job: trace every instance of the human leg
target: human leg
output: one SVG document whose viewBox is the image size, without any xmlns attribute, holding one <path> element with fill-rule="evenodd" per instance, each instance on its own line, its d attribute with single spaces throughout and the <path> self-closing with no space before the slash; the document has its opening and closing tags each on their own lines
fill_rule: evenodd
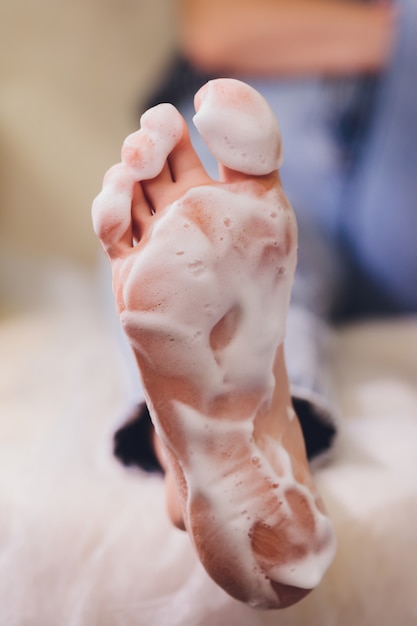
<svg viewBox="0 0 417 626">
<path fill-rule="evenodd" d="M 292 409 L 282 347 L 283 327 L 294 260 L 294 222 L 273 167 L 255 174 L 231 163 L 221 166 L 223 182 L 216 186 L 199 164 L 180 117 L 167 108 L 155 110 L 143 119 L 143 130 L 125 144 L 124 163 L 110 170 L 93 210 L 95 227 L 112 262 L 115 294 L 122 321 L 132 343 L 142 373 L 148 401 L 167 462 L 168 474 L 175 477 L 185 524 L 209 573 L 230 593 L 248 602 L 268 606 L 282 606 L 298 599 L 321 575 L 333 553 L 333 537 L 310 476 L 299 425 Z M 214 92 L 200 95 L 201 111 L 210 95 L 215 106 L 199 129 L 209 120 L 208 140 L 219 131 L 225 118 L 239 114 L 239 101 L 233 87 L 226 100 L 218 99 Z M 264 155 L 241 143 L 237 160 L 264 160 Z M 165 146 L 165 155 L 155 165 L 151 145 Z M 315 561 L 313 571 L 304 567 L 307 555 Z M 254 113 L 250 106 L 247 121 Z"/>
<path fill-rule="evenodd" d="M 378 100 L 366 143 L 346 191 L 346 202 L 342 219 L 346 244 L 362 277 L 380 290 L 388 311 L 417 311 L 417 247 L 415 243 L 417 228 L 416 200 L 417 196 L 417 91 L 415 87 L 415 77 L 417 73 L 417 4 L 412 0 L 401 0 L 398 4 L 399 19 L 391 63 L 381 78 L 378 93 Z M 365 307 L 371 307 L 373 303 L 363 302 Z M 366 301 L 366 293 L 362 293 L 362 298 Z"/>
</svg>

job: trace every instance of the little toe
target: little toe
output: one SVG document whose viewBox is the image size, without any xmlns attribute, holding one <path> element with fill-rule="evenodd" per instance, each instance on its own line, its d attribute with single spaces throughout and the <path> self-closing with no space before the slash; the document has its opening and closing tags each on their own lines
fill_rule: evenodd
<svg viewBox="0 0 417 626">
<path fill-rule="evenodd" d="M 134 181 L 132 173 L 120 162 L 108 170 L 104 177 L 102 191 L 95 199 L 92 206 L 92 213 L 93 227 L 104 248 L 111 257 L 120 255 L 127 247 L 131 246 L 132 236 L 131 210 Z"/>
<path fill-rule="evenodd" d="M 208 82 L 198 91 L 195 97 L 196 114 L 193 119 L 195 125 L 210 151 L 219 160 L 221 177 L 227 182 L 242 178 L 242 174 L 253 176 L 264 176 L 276 171 L 282 162 L 281 136 L 278 123 L 268 103 L 255 89 L 235 79 L 217 79 Z"/>
</svg>

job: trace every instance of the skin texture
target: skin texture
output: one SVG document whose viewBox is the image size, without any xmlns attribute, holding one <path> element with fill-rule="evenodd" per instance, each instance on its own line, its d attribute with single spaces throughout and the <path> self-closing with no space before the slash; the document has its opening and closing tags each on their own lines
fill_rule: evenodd
<svg viewBox="0 0 417 626">
<path fill-rule="evenodd" d="M 389 57 L 396 16 L 390 3 L 384 2 L 369 4 L 330 0 L 231 0 L 227 2 L 220 0 L 179 0 L 177 4 L 180 41 L 183 52 L 197 67 L 214 74 L 250 75 L 261 76 L 339 75 L 381 70 Z"/>
<path fill-rule="evenodd" d="M 214 140 L 213 149 L 224 155 L 223 139 L 232 152 L 230 162 L 241 163 L 242 149 L 255 152 L 256 169 L 265 162 L 267 174 L 247 174 L 220 163 L 220 183 L 209 178 L 192 148 L 184 121 L 171 105 L 160 105 L 142 117 L 142 129 L 125 140 L 121 162 L 106 173 L 103 190 L 93 204 L 93 225 L 111 262 L 116 303 L 122 323 L 136 357 L 156 431 L 155 448 L 166 473 L 168 512 L 175 526 L 186 529 L 207 572 L 228 594 L 259 608 L 282 608 L 302 599 L 318 582 L 334 555 L 334 537 L 309 470 L 300 424 L 292 408 L 280 329 L 285 319 L 296 256 L 297 232 L 294 214 L 283 192 L 277 170 L 269 171 L 269 160 L 258 159 L 259 138 L 256 132 L 246 141 L 236 124 L 236 138 L 226 121 L 231 110 L 246 128 L 249 119 L 254 129 L 266 128 L 264 144 L 280 160 L 280 136 L 278 126 L 269 121 L 270 110 L 258 93 L 238 81 L 222 80 L 209 83 L 195 97 L 200 123 Z M 200 292 L 200 279 L 187 276 L 169 270 L 189 249 L 194 254 L 194 241 L 189 237 L 198 237 L 198 254 L 215 278 Z M 232 290 L 234 304 L 207 319 L 198 313 L 201 299 L 225 285 L 220 305 Z M 237 344 L 238 356 L 249 353 L 244 366 L 226 351 Z M 260 343 L 264 328 L 269 328 L 274 342 Z M 190 348 L 190 335 L 204 338 Z M 218 302 L 214 294 L 209 307 L 215 310 Z M 251 358 L 260 365 L 251 370 Z M 259 117 L 267 121 L 266 126 L 258 124 Z"/>
</svg>

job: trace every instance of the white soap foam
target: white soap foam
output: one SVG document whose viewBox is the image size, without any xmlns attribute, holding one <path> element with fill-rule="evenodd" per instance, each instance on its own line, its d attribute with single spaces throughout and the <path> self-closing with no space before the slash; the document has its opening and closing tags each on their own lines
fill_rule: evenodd
<svg viewBox="0 0 417 626">
<path fill-rule="evenodd" d="M 124 287 L 125 312 L 121 317 L 127 323 L 157 333 L 167 327 L 173 341 L 167 343 L 167 353 L 162 366 L 168 371 L 175 367 L 177 375 L 191 377 L 191 382 L 204 389 L 208 398 L 227 391 L 230 386 L 253 388 L 266 385 L 271 394 L 273 385 L 272 367 L 277 346 L 282 342 L 285 332 L 285 321 L 296 258 L 295 245 L 287 257 L 286 248 L 286 232 L 295 240 L 295 227 L 288 208 L 280 205 L 273 189 L 260 198 L 249 196 L 246 188 L 241 194 L 231 187 L 204 186 L 192 189 L 181 199 L 168 208 L 163 218 L 157 221 L 149 237 L 149 242 L 137 257 Z M 210 348 L 210 335 L 214 325 L 235 306 L 241 313 L 239 327 L 232 341 L 216 356 Z M 131 312 L 137 299 L 137 285 L 141 285 L 141 301 L 150 303 L 148 310 L 134 311 L 135 321 L 131 320 Z M 190 218 L 190 206 L 198 208 L 205 221 L 204 231 Z M 235 227 L 224 229 L 224 219 Z M 259 229 L 258 237 L 253 236 L 253 228 Z M 270 217 L 272 205 L 275 217 Z"/>
<path fill-rule="evenodd" d="M 132 172 L 122 163 L 121 162 L 109 169 L 104 178 L 102 191 L 94 200 L 92 208 L 92 214 L 93 228 L 95 232 L 105 244 L 120 240 L 131 224 L 131 212 L 132 192 L 135 180 Z"/>
<path fill-rule="evenodd" d="M 277 597 L 269 580 L 304 588 L 313 588 L 318 582 L 334 556 L 334 541 L 329 519 L 317 509 L 313 495 L 294 478 L 290 460 L 283 447 L 276 441 L 270 446 L 283 471 L 278 474 L 252 440 L 254 418 L 259 408 L 270 403 L 274 387 L 273 364 L 277 347 L 284 339 L 286 316 L 296 259 L 296 246 L 286 249 L 287 233 L 295 242 L 295 228 L 288 205 L 283 205 L 274 188 L 261 197 L 249 194 L 247 185 L 241 194 L 238 186 L 226 185 L 220 187 L 206 186 L 193 189 L 167 209 L 164 217 L 156 222 L 146 246 L 138 257 L 123 292 L 127 311 L 121 317 L 128 330 L 133 327 L 157 336 L 166 333 L 163 363 L 159 357 L 157 366 L 161 376 L 176 375 L 187 380 L 201 391 L 202 410 L 198 411 L 174 400 L 170 409 L 192 452 L 182 466 L 189 494 L 188 511 L 192 509 L 193 499 L 197 494 L 209 502 L 215 531 L 229 547 L 228 560 L 232 563 L 253 606 L 277 606 Z M 251 529 L 258 520 L 272 528 L 278 524 L 283 515 L 292 515 L 284 495 L 289 488 L 302 493 L 314 517 L 315 538 L 310 551 L 293 562 L 259 567 L 251 548 Z M 219 420 L 203 412 L 216 399 L 236 390 L 257 390 L 259 401 L 251 415 L 238 422 Z M 228 311 L 237 308 L 241 313 L 238 326 L 230 342 L 217 353 L 211 349 L 210 336 L 213 328 Z M 143 301 L 151 304 L 146 310 L 132 311 L 132 302 L 137 300 L 138 284 Z M 305 543 L 304 531 L 294 524 L 294 544 Z M 159 436 L 172 450 L 172 443 L 159 424 L 155 415 Z M 259 459 L 258 472 L 246 461 L 250 457 Z M 199 211 L 203 226 L 192 219 L 195 206 Z M 142 352 L 143 357 L 153 362 L 153 354 Z M 237 442 L 246 452 L 239 458 Z M 265 481 L 280 488 L 265 488 Z M 143 351 L 139 333 L 137 349 Z M 176 455 L 181 462 L 181 451 L 173 449 Z M 152 282 L 145 285 L 145 277 L 152 277 Z M 244 509 L 248 514 L 235 516 Z M 186 526 L 193 528 L 190 518 Z"/>
<path fill-rule="evenodd" d="M 122 149 L 122 162 L 117 164 L 108 170 L 104 177 L 102 190 L 94 200 L 92 208 L 92 218 L 94 231 L 106 246 L 116 243 L 122 238 L 131 224 L 131 213 L 132 193 L 135 182 L 154 178 L 162 171 L 168 156 L 183 137 L 184 129 L 184 123 L 182 117 L 174 106 L 167 103 L 162 103 L 142 114 L 140 122 L 141 126 L 140 130 L 133 133 L 125 139 Z"/>
<path fill-rule="evenodd" d="M 129 165 L 137 180 L 148 180 L 156 177 L 162 170 L 166 162 L 167 157 L 182 138 L 184 129 L 182 117 L 174 106 L 168 103 L 162 103 L 145 112 L 140 119 L 140 130 L 133 133 L 125 139 L 122 150 L 122 161 Z"/>
<path fill-rule="evenodd" d="M 193 119 L 194 123 L 209 149 L 219 162 L 234 170 L 253 175 L 267 175 L 282 165 L 282 149 L 279 125 L 268 103 L 258 92 L 246 84 L 234 79 L 220 79 L 208 82 L 200 93 L 202 97 L 197 97 L 198 110 Z"/>
<path fill-rule="evenodd" d="M 209 503 L 210 514 L 213 519 L 213 537 L 209 541 L 227 547 L 227 560 L 239 578 L 240 587 L 252 606 L 262 608 L 278 606 L 277 596 L 269 581 L 311 590 L 317 585 L 334 557 L 335 545 L 332 529 L 328 518 L 317 509 L 313 494 L 295 479 L 288 453 L 278 442 L 272 440 L 270 447 L 282 471 L 278 474 L 266 456 L 256 445 L 252 438 L 253 418 L 238 422 L 225 420 L 217 421 L 182 403 L 173 402 L 173 412 L 183 430 L 191 440 L 196 451 L 181 466 L 186 477 L 189 497 L 186 523 L 188 528 L 192 528 L 192 512 L 193 500 L 196 495 Z M 252 530 L 257 521 L 270 528 L 277 526 L 284 519 L 292 519 L 290 540 L 294 545 L 307 547 L 302 557 L 282 563 L 257 563 L 251 544 Z M 298 492 L 307 502 L 314 517 L 314 546 L 308 547 L 311 537 L 297 521 L 286 499 L 286 494 L 289 490 Z"/>
<path fill-rule="evenodd" d="M 287 312 L 296 260 L 296 226 L 291 209 L 276 186 L 267 191 L 254 180 L 233 185 L 203 186 L 191 189 L 180 199 L 159 213 L 139 254 L 129 258 L 129 271 L 123 287 L 121 321 L 143 362 L 155 367 L 161 378 L 176 376 L 189 382 L 201 394 L 199 411 L 173 399 L 169 408 L 185 436 L 188 446 L 186 461 L 175 448 L 187 482 L 189 513 L 196 495 L 202 495 L 210 505 L 214 528 L 226 542 L 231 564 L 253 606 L 277 606 L 277 597 L 270 580 L 305 588 L 316 585 L 333 557 L 334 541 L 329 521 L 317 508 L 313 495 L 296 481 L 288 455 L 278 441 L 273 443 L 267 455 L 259 450 L 252 438 L 255 416 L 259 408 L 271 402 L 274 385 L 273 366 L 276 350 L 284 338 Z M 260 124 L 254 132 L 253 110 L 236 109 L 236 103 L 227 108 L 211 82 L 196 117 L 196 124 L 215 156 L 228 166 L 244 172 L 266 174 L 274 170 L 280 159 L 279 128 L 264 109 L 263 98 L 258 113 Z M 314 517 L 315 535 L 310 552 L 289 564 L 258 564 L 251 547 L 251 531 L 258 522 L 274 527 L 284 515 L 293 515 L 285 496 L 289 489 L 302 493 Z M 123 152 L 124 165 L 142 180 L 160 172 L 166 157 L 182 136 L 178 114 L 172 107 L 154 108 L 143 120 L 144 128 L 128 139 Z M 217 398 L 244 391 L 255 392 L 259 401 L 252 414 L 237 422 L 217 419 L 209 413 Z M 217 348 L 213 342 L 213 328 L 231 312 L 235 312 L 238 321 L 228 344 Z M 117 186 L 110 178 L 102 191 L 109 206 L 117 203 Z M 153 419 L 161 438 L 171 450 L 173 445 L 153 411 Z M 303 543 L 305 531 L 293 523 L 294 544 Z M 131 212 L 124 207 L 117 219 L 124 225 Z M 279 472 L 271 466 L 270 459 L 275 458 Z M 243 450 L 245 462 L 240 462 L 239 449 Z M 154 399 L 147 397 L 150 408 Z M 161 339 L 164 353 L 161 360 Z"/>
</svg>

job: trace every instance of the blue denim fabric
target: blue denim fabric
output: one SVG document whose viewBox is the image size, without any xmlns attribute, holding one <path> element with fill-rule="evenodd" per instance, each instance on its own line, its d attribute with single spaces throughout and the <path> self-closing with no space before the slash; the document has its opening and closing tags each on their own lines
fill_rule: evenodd
<svg viewBox="0 0 417 626">
<path fill-rule="evenodd" d="M 328 323 L 334 314 L 381 314 L 417 312 L 417 126 L 417 1 L 401 0 L 398 9 L 399 17 L 394 49 L 389 67 L 380 75 L 324 80 L 320 77 L 303 80 L 264 80 L 239 77 L 255 87 L 268 100 L 280 123 L 284 148 L 284 162 L 281 173 L 284 188 L 296 212 L 299 225 L 299 260 L 289 315 L 286 345 L 288 369 L 295 396 L 311 400 L 313 412 L 330 419 L 334 410 L 331 405 L 326 369 L 331 333 Z M 209 173 L 216 178 L 217 166 L 192 124 L 193 106 L 190 101 L 180 108 L 190 128 L 193 143 Z"/>
<path fill-rule="evenodd" d="M 398 8 L 399 16 L 395 47 L 389 67 L 378 77 L 367 76 L 328 80 L 318 77 L 306 80 L 264 80 L 241 77 L 266 97 L 279 120 L 284 143 L 284 163 L 280 171 L 285 190 L 296 212 L 300 227 L 300 243 L 301 255 L 297 280 L 307 271 L 317 288 L 318 298 L 313 288 L 309 289 L 309 303 L 296 284 L 294 297 L 316 311 L 318 302 L 322 297 L 330 308 L 342 298 L 341 282 L 353 277 L 358 289 L 349 289 L 348 298 L 375 297 L 375 303 L 363 302 L 363 309 L 381 313 L 417 311 L 417 246 L 414 242 L 417 232 L 417 3 L 413 0 L 402 0 Z M 181 109 L 191 127 L 193 142 L 209 172 L 216 177 L 216 165 L 191 123 L 193 108 L 190 102 Z M 355 310 L 360 312 L 362 303 L 357 301 Z"/>
<path fill-rule="evenodd" d="M 368 275 L 390 298 L 399 311 L 417 312 L 417 79 L 417 3 L 413 0 L 402 0 L 398 3 L 399 21 L 395 47 L 390 65 L 380 83 L 376 108 L 368 140 L 346 194 L 346 200 L 343 206 L 342 228 L 346 238 L 347 245 L 358 265 L 366 269 Z"/>
</svg>

